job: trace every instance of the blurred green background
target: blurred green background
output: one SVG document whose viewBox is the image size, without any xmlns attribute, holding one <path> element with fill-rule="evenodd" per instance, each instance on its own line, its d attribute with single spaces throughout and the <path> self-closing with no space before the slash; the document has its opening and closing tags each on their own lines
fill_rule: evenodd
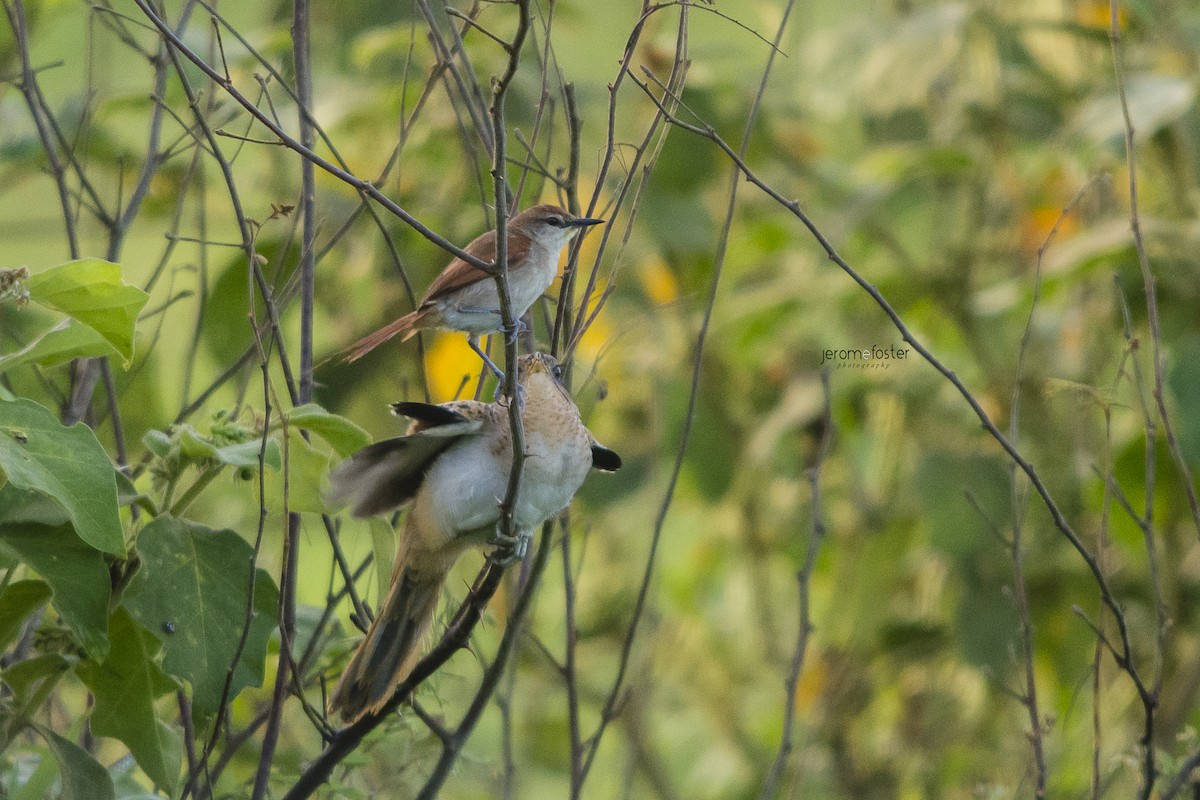
<svg viewBox="0 0 1200 800">
<path fill-rule="evenodd" d="M 1130 229 L 1129 176 L 1104 1 L 861 2 L 795 4 L 745 157 L 758 176 L 805 208 L 837 248 L 893 305 L 920 340 L 955 372 L 1004 431 L 1020 378 L 1020 445 L 1106 573 L 1127 614 L 1139 666 L 1164 676 L 1154 744 L 1166 780 L 1194 748 L 1200 686 L 1200 551 L 1180 479 L 1159 425 L 1151 462 L 1159 586 L 1169 621 L 1160 653 L 1147 549 L 1139 528 L 1103 488 L 1110 473 L 1136 510 L 1147 501 L 1147 445 L 1141 399 L 1153 391 L 1146 299 Z M 1105 798 L 1137 794 L 1143 711 L 1127 675 L 1096 653 L 1096 635 L 1074 608 L 1108 628 L 1092 575 L 955 390 L 915 353 L 872 370 L 831 365 L 833 441 L 819 483 L 826 533 L 811 581 L 812 631 L 796 691 L 794 743 L 778 796 L 833 798 L 1034 797 L 1025 673 L 1008 540 L 1019 517 L 1050 797 L 1092 797 L 1094 775 Z M 799 615 L 797 580 L 813 530 L 808 476 L 824 432 L 820 367 L 825 349 L 907 347 L 872 299 L 840 271 L 785 208 L 743 183 L 702 359 L 693 428 L 662 532 L 619 714 L 603 737 L 584 797 L 756 798 L 779 748 Z M 612 232 L 597 273 L 607 304 L 580 343 L 573 376 L 577 400 L 592 431 L 626 459 L 620 474 L 590 477 L 571 516 L 577 687 L 583 736 L 594 730 L 615 675 L 685 422 L 697 335 L 712 281 L 732 166 L 710 142 L 677 128 L 655 141 L 656 161 L 629 162 L 657 109 L 628 78 L 613 101 L 617 149 L 597 206 Z M 186 100 L 173 74 L 164 86 L 163 161 L 118 253 L 128 281 L 150 289 L 133 367 L 114 372 L 132 462 L 148 429 L 163 429 L 250 345 L 245 262 L 227 191 L 212 160 L 195 160 Z M 464 244 L 489 226 L 487 161 L 458 97 L 439 80 L 421 102 L 436 56 L 418 7 L 404 2 L 314 4 L 314 114 L 354 174 L 374 179 L 385 166 L 415 105 L 425 103 L 381 189 L 441 235 Z M 1200 469 L 1200 111 L 1200 7 L 1184 0 L 1121 3 L 1126 90 L 1136 132 L 1141 224 L 1158 289 L 1166 400 L 1186 463 Z M 154 70 L 116 31 L 154 49 L 133 3 L 101 4 L 29 2 L 32 64 L 66 138 L 105 201 L 128 197 L 145 159 Z M 569 712 L 561 662 L 566 631 L 562 557 L 555 553 L 503 695 L 511 711 L 511 753 L 493 703 L 441 796 L 498 798 L 509 761 L 514 797 L 569 797 Z M 319 360 L 410 308 L 387 242 L 390 238 L 419 295 L 448 257 L 384 211 L 377 227 L 350 186 L 318 172 L 315 343 Z M 552 69 L 539 66 L 550 3 L 536 4 L 534 32 L 509 100 L 509 125 L 530 137 L 545 72 L 552 103 L 539 131 L 538 160 L 553 172 L 568 163 L 560 81 L 575 84 L 583 124 L 579 181 L 586 202 L 605 152 L 611 83 L 640 10 L 634 3 L 553 2 Z M 0 34 L 0 267 L 44 268 L 68 260 L 60 205 L 26 104 L 11 29 Z M 685 104 L 736 147 L 769 54 L 771 40 L 784 12 L 782 2 L 723 1 L 689 10 Z M 298 255 L 297 204 L 300 160 L 280 145 L 223 139 L 269 278 L 285 298 Z M 395 343 L 352 365 L 319 365 L 315 400 L 382 438 L 400 430 L 385 403 L 422 397 L 418 349 Z M 370 738 L 325 797 L 407 797 L 419 790 L 439 748 L 436 739 L 410 715 Z M 417 694 L 426 710 L 457 720 L 498 640 L 511 594 L 501 593 L 473 643 Z M 227 3 L 219 11 L 290 81 L 289 6 Z M 254 537 L 257 484 L 221 476 L 189 512 L 194 519 Z M 295 104 L 227 31 L 221 40 L 233 83 L 295 131 Z M 447 401 L 478 365 L 458 334 L 427 336 L 424 357 L 433 401 Z M 332 560 L 319 518 L 305 514 L 301 538 L 301 620 L 324 608 Z M 218 412 L 237 409 L 249 426 L 264 404 L 253 361 L 197 408 L 190 422 L 206 433 Z M 680 6 L 652 14 L 630 61 L 665 79 L 677 52 Z M 276 760 L 279 792 L 321 746 L 318 735 L 293 703 Z M 214 128 L 260 141 L 271 137 L 194 69 L 189 74 Z M 67 368 L 9 370 L 3 386 L 55 408 L 67 384 Z M 49 318 L 0 303 L 0 353 L 19 349 Z M 484 91 L 505 60 L 496 44 L 473 32 L 465 46 Z M 77 214 L 84 256 L 108 254 L 109 234 L 86 209 Z M 197 6 L 185 40 L 217 64 L 209 14 Z M 332 678 L 357 637 L 339 606 L 343 628 L 320 664 Z M 250 744 L 226 774 L 228 796 L 240 796 L 259 755 Z M 353 564 L 372 550 L 367 525 L 346 521 L 342 537 Z M 263 566 L 277 573 L 281 505 L 273 494 Z M 269 699 L 269 687 L 239 696 L 233 722 L 244 725 Z M 556 199 L 552 184 L 530 172 L 519 205 Z M 66 692 L 54 715 L 68 726 L 86 711 L 81 693 Z M 508 35 L 513 9 L 486 4 L 479 20 Z M 298 302 L 282 312 L 291 359 L 298 353 Z M 449 583 L 458 599 L 482 560 L 470 555 Z M 594 232 L 581 247 L 580 270 L 591 271 L 601 238 Z M 1020 376 L 1017 362 L 1039 275 L 1041 284 Z M 116 444 L 101 412 L 96 432 L 108 448 Z M 359 589 L 373 601 L 378 580 L 370 571 Z M 101 761 L 120 759 L 122 747 L 104 742 Z M 612 206 L 631 168 L 634 191 Z M 509 155 L 525 159 L 514 131 Z M 533 331 L 548 341 L 539 309 Z"/>
</svg>

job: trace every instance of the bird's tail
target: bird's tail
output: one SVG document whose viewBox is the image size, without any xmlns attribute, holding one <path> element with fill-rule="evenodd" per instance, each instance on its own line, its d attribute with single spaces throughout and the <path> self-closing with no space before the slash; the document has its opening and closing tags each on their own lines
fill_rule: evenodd
<svg viewBox="0 0 1200 800">
<path fill-rule="evenodd" d="M 405 334 L 403 338 L 405 340 L 416 334 L 422 323 L 431 310 L 426 308 L 419 308 L 383 327 L 353 344 L 345 350 L 342 360 L 347 363 L 355 361 L 366 355 L 379 346 L 401 333 Z"/>
<path fill-rule="evenodd" d="M 434 564 L 421 564 L 419 570 L 406 555 L 403 543 L 393 574 L 390 593 L 329 698 L 329 714 L 338 713 L 348 725 L 368 713 L 376 712 L 387 703 L 396 688 L 411 672 L 419 657 L 421 641 L 433 617 L 441 587 L 449 570 L 450 563 L 443 564 L 440 559 L 420 559 Z"/>
</svg>

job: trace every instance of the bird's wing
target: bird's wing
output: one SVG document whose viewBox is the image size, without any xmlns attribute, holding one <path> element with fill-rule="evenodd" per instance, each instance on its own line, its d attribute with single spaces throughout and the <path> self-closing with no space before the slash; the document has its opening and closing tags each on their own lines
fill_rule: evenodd
<svg viewBox="0 0 1200 800">
<path fill-rule="evenodd" d="M 453 426 L 466 422 L 483 422 L 495 416 L 495 408 L 490 404 L 472 400 L 459 400 L 437 405 L 415 402 L 400 402 L 392 404 L 393 413 L 408 417 L 413 420 L 406 431 L 406 435 L 426 432 L 433 436 L 442 435 L 457 436 L 459 429 Z"/>
<path fill-rule="evenodd" d="M 455 290 L 484 279 L 493 280 L 491 275 L 456 257 L 432 283 L 422 300 L 422 305 L 442 298 Z M 465 249 L 471 255 L 490 262 L 495 256 L 495 230 L 484 233 L 469 244 Z M 527 257 L 530 246 L 530 240 L 524 236 L 509 236 L 507 240 L 508 248 L 508 261 L 510 265 L 518 263 Z"/>
<path fill-rule="evenodd" d="M 420 429 L 451 425 L 471 419 L 459 411 L 456 403 L 437 405 L 419 402 L 405 401 L 390 404 L 390 408 L 394 414 L 406 416 L 420 424 Z"/>
<path fill-rule="evenodd" d="M 476 434 L 483 425 L 483 419 L 471 419 L 450 411 L 439 423 L 402 437 L 381 441 L 363 448 L 335 468 L 330 474 L 331 488 L 327 499 L 334 505 L 348 505 L 354 517 L 365 517 L 393 510 L 414 496 L 428 467 L 439 454 L 464 437 Z M 429 409 L 438 407 L 417 404 Z"/>
</svg>

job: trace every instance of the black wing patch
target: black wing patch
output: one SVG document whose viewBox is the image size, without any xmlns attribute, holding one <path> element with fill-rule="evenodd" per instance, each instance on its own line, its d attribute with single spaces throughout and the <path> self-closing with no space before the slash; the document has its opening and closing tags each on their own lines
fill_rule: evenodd
<svg viewBox="0 0 1200 800">
<path fill-rule="evenodd" d="M 392 403 L 390 407 L 395 414 L 402 415 L 426 424 L 431 427 L 458 423 L 467 421 L 467 417 L 442 405 L 436 405 L 418 402 L 405 401 Z"/>
</svg>

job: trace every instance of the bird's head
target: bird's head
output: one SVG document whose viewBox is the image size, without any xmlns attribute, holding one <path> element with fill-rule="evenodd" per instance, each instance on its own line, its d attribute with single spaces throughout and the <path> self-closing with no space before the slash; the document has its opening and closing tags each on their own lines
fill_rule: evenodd
<svg viewBox="0 0 1200 800">
<path fill-rule="evenodd" d="M 569 399 L 569 395 L 561 383 L 562 367 L 554 356 L 544 353 L 537 352 L 521 356 L 518 360 L 518 381 L 526 394 L 556 391 Z"/>
<path fill-rule="evenodd" d="M 550 250 L 557 251 L 582 230 L 591 226 L 603 223 L 603 219 L 574 216 L 560 207 L 550 204 L 541 204 L 528 209 L 512 219 L 510 223 L 510 229 L 516 230 Z"/>
</svg>

